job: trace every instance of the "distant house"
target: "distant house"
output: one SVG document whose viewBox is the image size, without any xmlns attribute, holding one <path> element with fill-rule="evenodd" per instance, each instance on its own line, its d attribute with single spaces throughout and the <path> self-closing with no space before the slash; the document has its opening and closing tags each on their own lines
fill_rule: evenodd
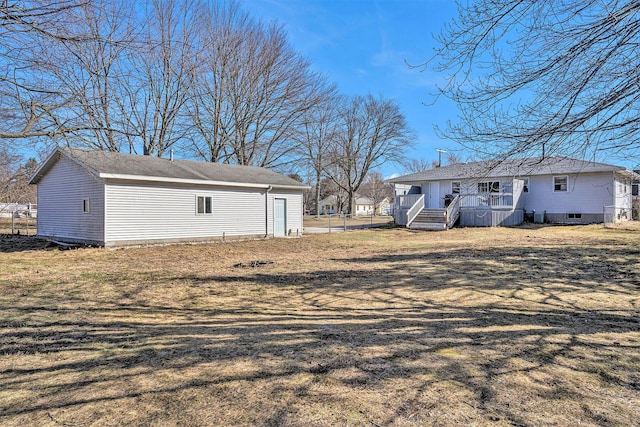
<svg viewBox="0 0 640 427">
<path fill-rule="evenodd" d="M 375 215 L 388 215 L 390 211 L 390 203 L 389 198 L 386 197 L 376 205 L 375 201 L 371 198 L 358 196 L 354 200 L 354 208 L 353 213 L 356 215 L 373 215 L 375 211 Z"/>
<path fill-rule="evenodd" d="M 320 201 L 320 205 L 319 212 L 320 215 L 327 215 L 339 213 L 339 201 L 336 195 L 330 195 Z"/>
<path fill-rule="evenodd" d="M 0 203 L 0 218 L 25 217 L 35 218 L 37 215 L 37 205 L 30 203 L 23 204 L 19 203 Z"/>
<path fill-rule="evenodd" d="M 388 180 L 395 186 L 395 220 L 399 224 L 415 228 L 442 229 L 452 226 L 459 219 L 460 226 L 492 226 L 521 224 L 527 218 L 539 222 L 580 224 L 603 222 L 605 208 L 615 212 L 615 219 L 631 219 L 632 197 L 632 182 L 640 176 L 624 167 L 560 157 L 518 159 L 500 162 L 481 162 L 461 163 L 398 177 Z"/>
<path fill-rule="evenodd" d="M 263 168 L 219 164 L 97 151 L 57 148 L 42 164 L 29 182 L 38 185 L 38 236 L 56 240 L 104 246 L 120 246 L 156 243 L 204 241 L 229 238 L 278 237 L 302 234 L 303 192 L 308 187 L 292 179 Z"/>
<path fill-rule="evenodd" d="M 358 215 L 356 216 L 365 215 L 373 215 L 375 208 L 375 203 L 373 199 L 367 197 L 357 196 L 354 199 L 354 208 L 352 211 L 353 215 Z"/>
<path fill-rule="evenodd" d="M 356 194 L 354 198 L 354 205 L 352 210 L 352 214 L 357 216 L 366 215 L 373 215 L 375 210 L 377 216 L 378 215 L 388 214 L 390 210 L 390 202 L 388 198 L 386 198 L 378 204 L 377 210 L 376 211 L 375 203 L 373 199 Z M 320 214 L 323 215 L 341 213 L 340 206 L 337 196 L 331 195 L 320 201 Z"/>
</svg>

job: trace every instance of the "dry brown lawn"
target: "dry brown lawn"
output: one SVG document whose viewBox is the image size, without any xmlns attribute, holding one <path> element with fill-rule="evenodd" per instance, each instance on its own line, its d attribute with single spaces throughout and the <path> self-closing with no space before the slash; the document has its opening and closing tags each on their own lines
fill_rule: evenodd
<svg viewBox="0 0 640 427">
<path fill-rule="evenodd" d="M 0 234 L 15 234 L 19 233 L 22 235 L 29 235 L 34 236 L 37 231 L 36 222 L 36 218 L 21 217 L 13 219 L 9 218 L 0 217 Z"/>
<path fill-rule="evenodd" d="M 348 216 L 346 219 L 337 215 L 322 215 L 318 217 L 311 215 L 305 215 L 303 224 L 305 228 L 314 227 L 321 227 L 323 228 L 331 226 L 333 228 L 337 228 L 344 227 L 345 223 L 347 227 L 357 227 L 373 225 L 383 225 L 390 224 L 393 219 L 391 216 Z"/>
<path fill-rule="evenodd" d="M 101 249 L 55 250 L 13 250 L 7 241 L 0 254 L 0 426 L 242 425 L 349 426 L 577 426 L 638 426 L 640 412 L 640 230 L 581 226 L 567 227 L 460 229 L 435 233 L 390 229 L 316 235 L 295 239 L 139 248 L 113 251 Z"/>
</svg>

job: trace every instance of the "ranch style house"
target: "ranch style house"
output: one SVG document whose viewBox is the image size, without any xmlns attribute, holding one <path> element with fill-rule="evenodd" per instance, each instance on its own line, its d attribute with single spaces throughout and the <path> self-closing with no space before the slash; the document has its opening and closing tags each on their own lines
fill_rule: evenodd
<svg viewBox="0 0 640 427">
<path fill-rule="evenodd" d="M 38 205 L 37 233 L 39 237 L 57 241 L 110 247 L 151 244 L 220 240 L 228 239 L 278 237 L 301 235 L 303 223 L 303 191 L 309 187 L 293 179 L 263 168 L 171 159 L 111 152 L 58 148 L 42 163 L 29 182 L 37 185 Z"/>
<path fill-rule="evenodd" d="M 623 167 L 563 157 L 547 157 L 462 163 L 458 163 L 421 172 L 397 177 L 387 181 L 394 185 L 395 200 L 394 215 L 396 223 L 412 228 L 438 230 L 450 228 L 457 224 L 461 226 L 512 226 L 521 224 L 526 219 L 540 223 L 586 224 L 603 222 L 608 211 L 614 220 L 631 219 L 632 201 L 632 182 L 639 177 L 636 173 Z"/>
</svg>

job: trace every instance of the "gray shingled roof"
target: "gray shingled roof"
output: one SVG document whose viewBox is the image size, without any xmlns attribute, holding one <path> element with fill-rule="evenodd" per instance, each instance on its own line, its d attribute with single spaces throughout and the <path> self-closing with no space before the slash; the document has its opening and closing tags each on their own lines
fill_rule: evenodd
<svg viewBox="0 0 640 427">
<path fill-rule="evenodd" d="M 151 156 L 134 155 L 113 152 L 80 150 L 80 149 L 59 148 L 55 151 L 72 159 L 100 177 L 126 176 L 140 179 L 149 178 L 173 180 L 206 181 L 226 182 L 238 184 L 250 184 L 306 188 L 306 185 L 286 176 L 264 168 L 223 164 L 188 160 L 173 160 Z M 35 184 L 57 160 L 54 153 L 30 181 Z"/>
<path fill-rule="evenodd" d="M 618 172 L 634 174 L 624 167 L 563 157 L 547 157 L 541 158 L 513 159 L 502 161 L 490 161 L 458 163 L 417 173 L 400 176 L 387 180 L 392 183 L 412 183 L 424 181 L 480 178 L 493 177 L 529 176 L 542 175 L 586 173 L 597 172 Z"/>
</svg>

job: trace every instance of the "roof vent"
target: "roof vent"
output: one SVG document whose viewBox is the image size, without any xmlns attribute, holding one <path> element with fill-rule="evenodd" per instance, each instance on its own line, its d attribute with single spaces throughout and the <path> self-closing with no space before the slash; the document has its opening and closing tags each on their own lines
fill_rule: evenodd
<svg viewBox="0 0 640 427">
<path fill-rule="evenodd" d="M 173 161 L 174 159 L 174 153 L 172 148 L 170 151 L 170 161 Z"/>
</svg>

